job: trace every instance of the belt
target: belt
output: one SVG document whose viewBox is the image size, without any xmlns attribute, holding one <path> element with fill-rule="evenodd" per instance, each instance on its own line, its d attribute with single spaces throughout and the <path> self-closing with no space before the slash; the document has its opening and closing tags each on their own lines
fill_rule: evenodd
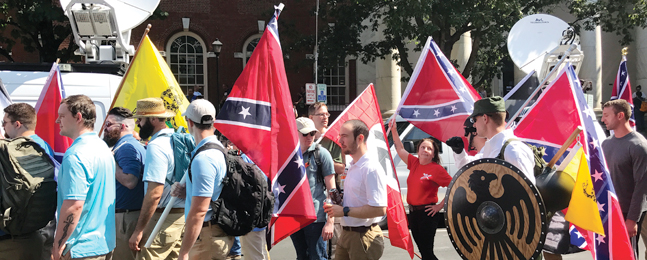
<svg viewBox="0 0 647 260">
<path fill-rule="evenodd" d="M 409 210 L 412 211 L 425 210 L 426 208 L 426 206 L 432 205 L 436 205 L 436 203 L 431 203 L 429 204 L 417 206 L 413 205 L 409 205 Z"/>
<path fill-rule="evenodd" d="M 115 209 L 115 213 L 124 213 L 133 212 L 140 211 L 140 209 Z"/>
<path fill-rule="evenodd" d="M 356 227 L 348 226 L 342 226 L 343 230 L 356 232 L 363 233 L 378 225 L 378 223 L 374 223 L 369 226 L 360 226 Z"/>
<path fill-rule="evenodd" d="M 184 213 L 184 208 L 172 208 L 169 213 Z M 163 213 L 165 209 L 166 208 L 156 208 L 155 212 L 159 213 Z"/>
</svg>

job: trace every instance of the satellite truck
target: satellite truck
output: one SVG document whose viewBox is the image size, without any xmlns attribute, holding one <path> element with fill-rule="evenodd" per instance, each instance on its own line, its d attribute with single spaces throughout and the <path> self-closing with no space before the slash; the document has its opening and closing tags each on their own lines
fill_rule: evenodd
<svg viewBox="0 0 647 260">
<path fill-rule="evenodd" d="M 60 0 L 61 6 L 69 19 L 74 37 L 74 42 L 79 48 L 74 54 L 85 57 L 85 64 L 59 64 L 66 96 L 81 94 L 89 96 L 96 106 L 97 118 L 94 130 L 99 131 L 124 74 L 129 64 L 130 59 L 135 53 L 135 47 L 130 44 L 131 30 L 145 21 L 157 7 L 161 0 Z M 35 105 L 49 74 L 52 64 L 46 63 L 35 64 L 23 63 L 0 63 L 0 78 L 14 103 L 23 102 Z"/>
</svg>

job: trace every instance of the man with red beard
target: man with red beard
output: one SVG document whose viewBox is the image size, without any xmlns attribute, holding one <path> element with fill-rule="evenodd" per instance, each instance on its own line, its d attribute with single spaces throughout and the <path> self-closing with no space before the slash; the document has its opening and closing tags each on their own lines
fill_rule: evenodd
<svg viewBox="0 0 647 260">
<path fill-rule="evenodd" d="M 134 137 L 132 133 L 135 127 L 135 123 L 132 112 L 129 109 L 121 107 L 115 107 L 109 111 L 104 128 L 104 140 L 112 150 L 117 165 L 115 175 L 117 181 L 116 186 L 115 216 L 116 220 L 116 246 L 114 252 L 114 259 L 135 259 L 136 252 L 130 249 L 129 244 L 129 240 L 136 227 L 144 196 L 144 184 L 142 180 L 146 150 Z"/>
</svg>

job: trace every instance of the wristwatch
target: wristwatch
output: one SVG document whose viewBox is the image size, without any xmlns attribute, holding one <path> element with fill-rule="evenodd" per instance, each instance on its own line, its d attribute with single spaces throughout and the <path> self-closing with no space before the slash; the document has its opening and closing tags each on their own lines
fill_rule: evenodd
<svg viewBox="0 0 647 260">
<path fill-rule="evenodd" d="M 349 214 L 350 208 L 348 207 L 343 207 L 343 212 L 345 217 L 348 217 L 348 212 Z"/>
</svg>

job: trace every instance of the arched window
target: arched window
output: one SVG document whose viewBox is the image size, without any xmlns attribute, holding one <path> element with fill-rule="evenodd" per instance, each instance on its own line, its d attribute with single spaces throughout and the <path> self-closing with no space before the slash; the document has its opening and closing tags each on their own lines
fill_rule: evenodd
<svg viewBox="0 0 647 260">
<path fill-rule="evenodd" d="M 258 44 L 262 35 L 263 34 L 257 34 L 248 38 L 243 45 L 243 51 L 242 49 L 243 57 L 243 67 L 245 67 L 246 63 L 247 63 Z"/>
<path fill-rule="evenodd" d="M 192 91 L 199 91 L 206 99 L 207 95 L 207 66 L 206 62 L 207 52 L 204 42 L 199 36 L 194 33 L 188 32 L 182 32 L 171 37 L 167 45 L 167 62 L 170 66 L 172 72 L 186 96 L 194 92 Z"/>
</svg>

